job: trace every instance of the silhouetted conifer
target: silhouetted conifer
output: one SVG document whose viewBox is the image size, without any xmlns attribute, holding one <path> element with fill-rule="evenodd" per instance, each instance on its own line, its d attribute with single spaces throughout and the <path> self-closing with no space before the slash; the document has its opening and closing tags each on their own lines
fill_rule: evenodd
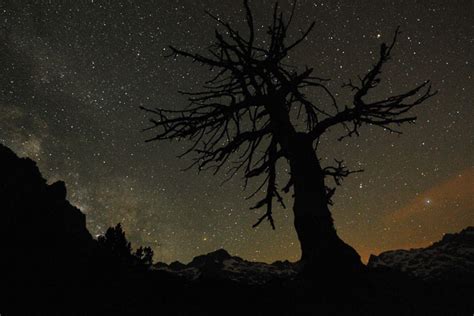
<svg viewBox="0 0 474 316">
<path fill-rule="evenodd" d="M 114 227 L 108 228 L 104 236 L 98 236 L 98 243 L 100 248 L 109 254 L 115 259 L 116 259 L 122 264 L 126 266 L 138 266 L 149 267 L 153 262 L 153 250 L 149 247 L 140 247 L 134 252 L 132 252 L 132 247 L 130 242 L 128 241 L 120 223 L 119 223 Z"/>
</svg>

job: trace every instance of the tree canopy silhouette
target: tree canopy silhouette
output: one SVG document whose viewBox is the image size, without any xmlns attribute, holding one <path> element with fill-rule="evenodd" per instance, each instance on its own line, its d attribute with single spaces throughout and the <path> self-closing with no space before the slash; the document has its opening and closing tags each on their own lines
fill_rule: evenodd
<svg viewBox="0 0 474 316">
<path fill-rule="evenodd" d="M 99 248 L 105 251 L 109 254 L 114 257 L 113 259 L 126 266 L 140 266 L 147 268 L 151 266 L 153 262 L 153 250 L 149 247 L 144 247 L 140 246 L 135 252 L 132 252 L 132 247 L 130 242 L 128 241 L 120 223 L 119 223 L 114 227 L 109 227 L 104 236 L 99 236 L 98 241 Z"/>
<path fill-rule="evenodd" d="M 263 214 L 256 222 L 255 227 L 266 219 L 274 229 L 273 206 L 275 201 L 285 206 L 279 190 L 277 175 L 277 162 L 283 159 L 289 163 L 289 181 L 281 188 L 283 192 L 294 191 L 294 223 L 301 246 L 303 261 L 330 267 L 361 268 L 360 256 L 337 236 L 329 208 L 335 189 L 326 185 L 327 178 L 332 178 L 338 186 L 344 178 L 355 171 L 349 170 L 342 161 L 336 160 L 335 166 L 321 166 L 317 153 L 317 145 L 322 135 L 334 126 L 342 126 L 345 131 L 339 139 L 358 135 L 363 125 L 377 126 L 393 133 L 400 133 L 397 127 L 404 123 L 415 122 L 416 116 L 408 114 L 411 109 L 434 95 L 428 80 L 407 91 L 376 100 L 368 101 L 369 94 L 379 85 L 383 66 L 389 61 L 399 33 L 397 29 L 391 42 L 380 46 L 378 60 L 365 75 L 359 76 L 357 82 L 349 81 L 342 86 L 351 90 L 352 100 L 351 104 L 341 104 L 327 85 L 328 79 L 318 77 L 312 68 L 307 67 L 302 70 L 286 64 L 288 55 L 297 48 L 314 28 L 314 22 L 292 41 L 288 41 L 288 30 L 294 18 L 295 4 L 287 20 L 275 3 L 272 22 L 267 31 L 268 41 L 257 42 L 252 12 L 248 0 L 243 0 L 248 31 L 245 36 L 228 23 L 209 13 L 210 17 L 218 22 L 223 30 L 215 30 L 215 40 L 206 52 L 202 54 L 171 47 L 172 55 L 185 57 L 210 68 L 214 74 L 203 86 L 200 92 L 179 92 L 189 97 L 190 105 L 180 110 L 159 108 L 141 108 L 152 114 L 150 129 L 158 130 L 157 135 L 147 141 L 164 140 L 191 140 L 191 145 L 182 155 L 194 154 L 192 166 L 197 166 L 198 170 L 212 169 L 216 174 L 229 161 L 231 166 L 227 169 L 229 178 L 243 169 L 246 184 L 249 179 L 260 177 L 263 182 L 252 196 L 261 192 L 263 196 L 252 209 L 266 208 Z M 304 93 L 309 89 L 318 90 L 328 99 L 327 105 L 314 102 Z"/>
</svg>

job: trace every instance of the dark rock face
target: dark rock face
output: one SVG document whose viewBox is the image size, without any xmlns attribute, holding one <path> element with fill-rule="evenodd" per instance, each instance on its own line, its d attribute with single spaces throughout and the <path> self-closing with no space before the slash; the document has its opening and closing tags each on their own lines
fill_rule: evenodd
<svg viewBox="0 0 474 316">
<path fill-rule="evenodd" d="M 194 258 L 193 259 L 189 264 L 190 267 L 203 268 L 203 267 L 215 264 L 220 264 L 224 261 L 231 258 L 231 256 L 226 250 L 222 249 L 219 249 L 215 251 L 205 255 L 201 255 Z"/>
<path fill-rule="evenodd" d="M 66 199 L 66 190 L 65 183 L 61 181 L 48 185 L 40 173 L 35 162 L 28 158 L 19 158 L 8 148 L 0 144 L 0 178 L 1 220 L 3 231 L 11 233 L 20 232 L 23 238 L 37 239 L 44 234 L 55 233 L 65 234 L 72 238 L 76 238 L 80 240 L 91 240 L 91 236 L 85 226 L 85 215 L 78 209 L 70 204 Z M 41 227 L 38 236 L 31 233 Z"/>
<path fill-rule="evenodd" d="M 34 314 L 88 314 L 99 309 L 106 310 L 105 314 L 122 314 L 125 308 L 140 310 L 145 301 L 156 302 L 150 298 L 155 292 L 150 289 L 169 280 L 166 273 L 153 274 L 130 253 L 118 254 L 105 244 L 93 239 L 86 227 L 86 217 L 82 212 L 67 201 L 67 190 L 64 182 L 60 181 L 48 185 L 38 169 L 35 162 L 27 158 L 20 158 L 8 148 L 0 144 L 0 232 L 1 236 L 0 259 L 0 313 L 25 315 Z M 159 276 L 160 283 L 155 280 Z M 125 238 L 124 243 L 129 243 Z"/>
<path fill-rule="evenodd" d="M 377 256 L 373 255 L 369 258 L 368 266 L 372 268 L 387 268 L 404 272 L 424 280 L 460 282 L 474 282 L 474 227 L 468 227 L 460 232 L 452 234 L 446 234 L 441 240 L 426 248 L 406 250 L 396 250 L 384 252 Z"/>
<path fill-rule="evenodd" d="M 48 189 L 48 195 L 49 193 L 51 199 L 60 201 L 66 199 L 67 193 L 66 186 L 64 182 L 62 181 L 57 181 L 49 186 Z"/>
<path fill-rule="evenodd" d="M 6 262 L 10 269 L 7 276 L 21 280 L 28 280 L 35 273 L 35 279 L 42 278 L 63 277 L 65 273 L 64 267 L 68 266 L 68 270 L 85 264 L 94 246 L 94 241 L 86 227 L 85 215 L 78 209 L 70 204 L 66 199 L 67 194 L 65 184 L 61 181 L 48 185 L 40 173 L 35 162 L 27 158 L 20 158 L 8 148 L 0 144 L 0 228 L 4 245 L 3 252 L 9 255 Z"/>
<path fill-rule="evenodd" d="M 171 270 L 175 271 L 179 271 L 187 267 L 186 266 L 186 265 L 178 261 L 173 261 L 169 266 L 163 263 L 158 263 L 157 262 L 157 266 L 160 266 L 160 264 L 164 267 L 169 267 Z"/>
</svg>

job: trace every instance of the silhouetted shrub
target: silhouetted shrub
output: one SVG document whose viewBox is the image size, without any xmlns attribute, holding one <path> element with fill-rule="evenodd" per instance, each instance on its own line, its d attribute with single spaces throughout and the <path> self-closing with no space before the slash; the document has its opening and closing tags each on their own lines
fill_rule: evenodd
<svg viewBox="0 0 474 316">
<path fill-rule="evenodd" d="M 147 267 L 151 266 L 153 263 L 153 252 L 151 248 L 149 247 L 139 247 L 136 251 L 134 255 L 137 258 L 140 263 L 141 264 Z"/>
<path fill-rule="evenodd" d="M 153 250 L 149 247 L 140 247 L 133 253 L 131 243 L 128 241 L 120 223 L 119 223 L 114 227 L 109 227 L 104 236 L 99 236 L 98 241 L 99 248 L 113 257 L 118 262 L 125 266 L 138 266 L 146 268 L 150 267 L 153 262 Z"/>
</svg>

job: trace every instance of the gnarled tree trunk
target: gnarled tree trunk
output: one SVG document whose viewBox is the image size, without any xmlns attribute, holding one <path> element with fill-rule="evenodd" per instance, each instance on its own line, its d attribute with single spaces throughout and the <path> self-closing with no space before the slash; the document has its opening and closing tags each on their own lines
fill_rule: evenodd
<svg viewBox="0 0 474 316">
<path fill-rule="evenodd" d="M 342 138 L 359 134 L 358 130 L 362 125 L 371 124 L 397 133 L 392 126 L 414 121 L 417 117 L 406 115 L 408 111 L 435 94 L 427 81 L 403 93 L 368 102 L 364 98 L 380 84 L 382 67 L 389 59 L 399 33 L 398 28 L 390 45 L 382 43 L 378 60 L 356 85 L 350 81 L 343 87 L 349 87 L 354 94 L 352 102 L 339 106 L 335 96 L 324 83 L 328 80 L 313 75 L 313 68 L 307 68 L 303 71 L 286 64 L 289 52 L 303 42 L 315 25 L 314 21 L 300 36 L 291 39 L 291 45 L 287 37 L 292 15 L 286 23 L 276 4 L 274 9 L 273 20 L 268 30 L 269 40 L 262 45 L 258 43 L 249 1 L 243 0 L 249 32 L 248 39 L 227 23 L 213 17 L 225 29 L 225 34 L 216 30 L 216 39 L 207 54 L 194 53 L 170 47 L 172 54 L 186 57 L 217 71 L 201 91 L 183 92 L 189 96 L 190 105 L 182 110 L 153 109 L 143 108 L 157 117 L 151 120 L 151 129 L 159 129 L 158 135 L 148 140 L 190 140 L 192 144 L 183 154 L 196 153 L 192 166 L 219 171 L 232 155 L 239 153 L 240 157 L 228 171 L 232 176 L 243 167 L 246 179 L 267 175 L 260 189 L 266 185 L 265 195 L 252 209 L 267 207 L 266 211 L 253 226 L 257 227 L 265 219 L 275 228 L 272 212 L 274 198 L 281 199 L 277 183 L 277 162 L 283 157 L 289 160 L 295 196 L 294 209 L 295 226 L 302 250 L 302 261 L 311 266 L 320 267 L 339 272 L 364 269 L 357 252 L 338 237 L 328 206 L 328 201 L 324 178 L 329 173 L 337 182 L 351 173 L 342 165 L 322 170 L 312 144 L 334 126 L 344 126 L 346 130 Z M 320 89 L 331 99 L 334 110 L 328 113 L 325 105 L 313 102 L 304 94 L 309 88 Z M 301 125 L 303 118 L 306 124 L 304 129 Z"/>
<path fill-rule="evenodd" d="M 318 159 L 312 146 L 312 142 L 306 134 L 298 133 L 291 143 L 290 164 L 294 188 L 294 224 L 300 242 L 302 254 L 301 260 L 307 267 L 329 269 L 334 270 L 355 271 L 363 269 L 360 257 L 354 249 L 339 238 L 333 224 L 333 220 L 328 207 L 324 181 L 324 175 Z"/>
</svg>

